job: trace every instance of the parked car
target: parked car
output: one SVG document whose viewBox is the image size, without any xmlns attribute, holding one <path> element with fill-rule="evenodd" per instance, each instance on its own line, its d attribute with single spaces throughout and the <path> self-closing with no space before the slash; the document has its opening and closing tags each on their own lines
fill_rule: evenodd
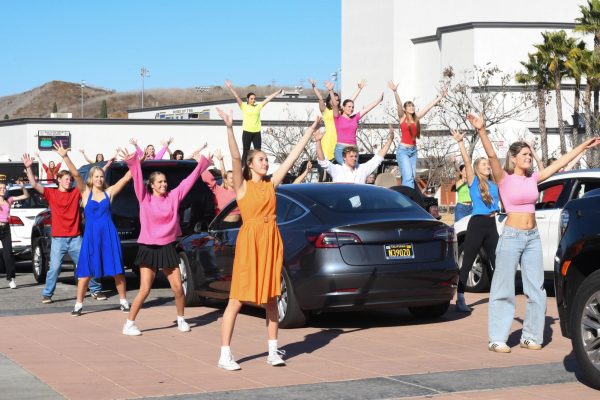
<svg viewBox="0 0 600 400">
<path fill-rule="evenodd" d="M 48 207 L 47 200 L 36 191 L 31 189 L 31 185 L 24 185 L 30 195 L 30 198 L 14 202 L 10 211 L 9 222 L 11 230 L 13 253 L 17 256 L 28 256 L 31 252 L 31 235 L 32 229 L 36 216 Z M 8 186 L 6 197 L 15 197 L 23 194 L 22 186 Z M 56 185 L 47 185 L 51 187 Z M 0 242 L 0 249 L 2 245 Z"/>
<path fill-rule="evenodd" d="M 560 229 L 562 236 L 555 256 L 554 265 L 555 291 L 562 335 L 571 339 L 576 359 L 584 375 L 592 386 L 600 389 L 600 265 L 598 261 L 600 257 L 600 189 L 585 193 L 581 198 L 568 202 L 562 211 L 560 217 Z"/>
<path fill-rule="evenodd" d="M 121 240 L 122 252 L 125 266 L 131 268 L 138 273 L 134 262 L 137 251 L 137 240 L 140 231 L 139 214 L 139 204 L 133 188 L 133 182 L 132 181 L 115 197 L 111 206 L 112 212 L 112 217 Z M 207 226 L 214 216 L 215 210 L 213 194 L 202 180 L 198 180 L 180 205 L 180 223 L 183 234 L 193 233 L 195 227 Z M 46 209 L 37 216 L 31 231 L 32 255 L 32 270 L 35 280 L 40 283 L 45 282 L 46 274 L 49 267 L 49 261 L 51 237 L 51 209 Z M 142 162 L 142 171 L 145 180 L 152 171 L 161 171 L 166 175 L 169 186 L 174 187 L 196 167 L 196 161 L 152 160 Z M 109 186 L 120 179 L 127 171 L 127 165 L 123 162 L 114 162 L 106 172 L 106 181 Z M 84 179 L 91 166 L 87 165 L 79 169 Z M 70 262 L 66 257 L 65 262 Z"/>
<path fill-rule="evenodd" d="M 571 200 L 580 198 L 587 193 L 600 187 L 600 169 L 584 169 L 559 173 L 540 183 L 538 187 L 540 193 L 538 201 L 535 206 L 535 213 L 536 223 L 539 231 L 543 249 L 543 261 L 546 280 L 553 280 L 554 258 L 559 241 L 559 225 L 561 212 L 564 206 Z M 484 292 L 489 290 L 493 271 L 483 248 L 474 263 L 466 285 L 466 290 L 473 292 Z M 462 267 L 463 247 L 466 230 L 470 216 L 458 220 L 454 225 L 458 241 L 458 265 Z M 498 231 L 500 235 L 506 219 L 506 214 L 500 213 L 496 218 Z"/>
<path fill-rule="evenodd" d="M 453 228 L 437 220 L 407 197 L 389 189 L 371 185 L 310 183 L 278 186 L 277 192 L 277 222 L 283 239 L 284 253 L 284 264 L 281 278 L 282 294 L 278 300 L 281 328 L 303 327 L 309 314 L 314 312 L 405 307 L 416 316 L 439 317 L 445 313 L 454 294 L 458 278 L 458 271 L 455 259 L 456 246 Z M 184 285 L 188 304 L 201 302 L 204 298 L 227 299 L 229 294 L 236 240 L 242 221 L 234 223 L 224 221 L 238 212 L 237 205 L 234 200 L 212 221 L 207 231 L 192 234 L 182 240 L 178 245 L 185 274 Z"/>
</svg>

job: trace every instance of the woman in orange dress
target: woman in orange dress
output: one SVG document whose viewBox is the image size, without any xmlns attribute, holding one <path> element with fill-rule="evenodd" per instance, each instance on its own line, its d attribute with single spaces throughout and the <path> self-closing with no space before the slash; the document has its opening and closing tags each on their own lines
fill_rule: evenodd
<svg viewBox="0 0 600 400">
<path fill-rule="evenodd" d="M 233 178 L 233 186 L 243 222 L 237 238 L 229 302 L 223 316 L 221 331 L 222 346 L 218 367 L 227 370 L 239 370 L 240 366 L 236 362 L 231 352 L 230 345 L 236 318 L 242 307 L 242 302 L 250 302 L 265 306 L 268 337 L 268 351 L 267 363 L 274 366 L 286 365 L 277 346 L 278 324 L 279 318 L 276 299 L 281 293 L 280 283 L 283 260 L 283 244 L 276 222 L 276 203 L 275 188 L 280 184 L 307 144 L 320 121 L 320 116 L 307 130 L 285 160 L 270 178 L 266 177 L 268 169 L 267 155 L 262 151 L 253 149 L 249 152 L 243 168 L 239 150 L 233 132 L 233 117 L 231 112 L 228 114 L 217 108 L 218 113 L 227 126 L 228 140 L 232 160 Z"/>
</svg>

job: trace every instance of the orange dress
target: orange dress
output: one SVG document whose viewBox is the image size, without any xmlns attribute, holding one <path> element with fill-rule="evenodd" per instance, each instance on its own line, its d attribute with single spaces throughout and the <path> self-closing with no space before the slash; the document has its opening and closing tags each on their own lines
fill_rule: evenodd
<svg viewBox="0 0 600 400">
<path fill-rule="evenodd" d="M 281 272 L 283 261 L 283 245 L 281 236 L 276 223 L 276 200 L 274 184 L 270 181 L 253 182 L 249 179 L 246 183 L 246 192 L 243 198 L 237 201 L 243 222 L 237 238 L 230 294 L 230 298 L 258 304 L 266 304 L 270 298 L 281 295 Z"/>
</svg>

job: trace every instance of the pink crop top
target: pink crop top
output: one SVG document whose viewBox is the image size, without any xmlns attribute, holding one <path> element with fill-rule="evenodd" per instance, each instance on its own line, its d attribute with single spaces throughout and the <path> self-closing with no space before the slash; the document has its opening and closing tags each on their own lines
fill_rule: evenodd
<svg viewBox="0 0 600 400">
<path fill-rule="evenodd" d="M 358 126 L 358 122 L 361 117 L 360 112 L 351 116 L 351 119 L 341 115 L 334 117 L 334 121 L 337 133 L 337 142 L 352 145 L 357 145 L 356 134 Z"/>
<path fill-rule="evenodd" d="M 14 202 L 13 197 L 9 197 L 1 207 L 0 205 L 0 222 L 7 223 L 8 223 L 9 220 L 10 210 L 12 203 Z"/>
<path fill-rule="evenodd" d="M 534 172 L 530 177 L 513 174 L 505 174 L 499 185 L 500 195 L 502 202 L 507 213 L 515 212 L 530 213 L 535 213 L 535 205 L 538 199 L 539 193 L 537 185 L 539 178 L 539 172 Z"/>
</svg>

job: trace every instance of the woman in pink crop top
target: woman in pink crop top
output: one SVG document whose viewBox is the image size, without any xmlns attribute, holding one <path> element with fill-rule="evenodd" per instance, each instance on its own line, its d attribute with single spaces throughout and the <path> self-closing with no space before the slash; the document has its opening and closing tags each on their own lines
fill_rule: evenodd
<svg viewBox="0 0 600 400">
<path fill-rule="evenodd" d="M 546 305 L 546 294 L 544 288 L 544 272 L 542 247 L 535 219 L 535 204 L 538 198 L 537 184 L 545 180 L 557 172 L 586 149 L 600 145 L 600 137 L 590 139 L 575 148 L 541 171 L 531 174 L 533 155 L 532 150 L 526 142 L 515 142 L 509 147 L 504 168 L 502 168 L 493 146 L 487 135 L 483 118 L 468 114 L 469 121 L 478 132 L 483 146 L 491 163 L 493 175 L 498 184 L 501 198 L 507 212 L 508 216 L 496 249 L 496 267 L 493 276 L 489 299 L 488 331 L 489 337 L 489 351 L 508 353 L 512 350 L 506 344 L 515 313 L 515 273 L 520 263 L 524 291 L 527 301 L 523 326 L 519 347 L 537 351 L 542 348 Z"/>
<path fill-rule="evenodd" d="M 401 140 L 397 148 L 396 153 L 397 163 L 401 171 L 402 179 L 402 185 L 414 188 L 415 184 L 417 155 L 416 139 L 420 138 L 420 119 L 422 118 L 447 95 L 447 91 L 446 87 L 441 91 L 439 95 L 424 108 L 416 113 L 414 103 L 410 101 L 402 103 L 397 92 L 398 85 L 390 81 L 387 86 L 393 91 L 397 107 L 401 136 Z"/>
<path fill-rule="evenodd" d="M 6 274 L 6 278 L 9 283 L 9 287 L 14 290 L 17 286 L 15 280 L 15 264 L 12 249 L 12 241 L 10 223 L 10 211 L 12 204 L 16 201 L 24 200 L 30 197 L 29 193 L 25 187 L 22 186 L 23 195 L 5 198 L 7 190 L 7 186 L 5 182 L 0 182 L 0 240 L 3 250 L 0 259 L 0 263 L 4 264 Z"/>
<path fill-rule="evenodd" d="M 353 114 L 354 110 L 354 101 L 350 99 L 343 100 L 342 107 L 340 114 L 339 101 L 333 92 L 334 86 L 332 82 L 325 82 L 331 101 L 332 108 L 337 135 L 337 143 L 334 150 L 334 157 L 339 164 L 343 166 L 344 162 L 342 152 L 346 146 L 357 146 L 356 135 L 359 120 L 379 104 L 383 101 L 383 94 L 375 101 L 363 108 L 359 113 Z"/>
</svg>

